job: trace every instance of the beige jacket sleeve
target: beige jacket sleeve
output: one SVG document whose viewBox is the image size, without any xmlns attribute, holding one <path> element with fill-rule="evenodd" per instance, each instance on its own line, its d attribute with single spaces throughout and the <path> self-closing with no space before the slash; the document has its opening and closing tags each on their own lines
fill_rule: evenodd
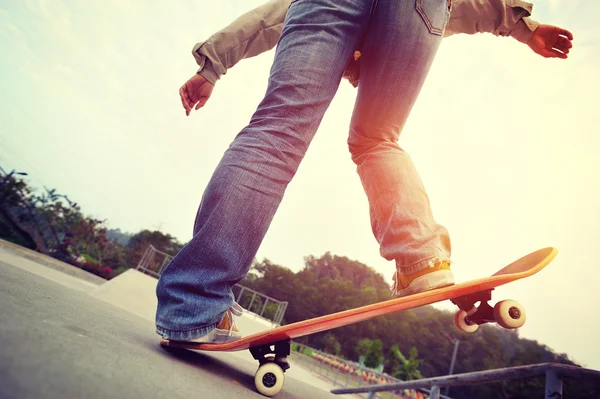
<svg viewBox="0 0 600 399">
<path fill-rule="evenodd" d="M 198 72 L 213 84 L 232 67 L 242 59 L 249 58 L 270 50 L 278 43 L 287 11 L 292 0 L 271 0 L 266 3 L 244 14 L 238 18 L 227 27 L 211 36 L 207 41 L 198 43 L 194 46 L 192 53 L 199 67 Z"/>
<path fill-rule="evenodd" d="M 487 32 L 499 36 L 510 36 L 524 43 L 528 42 L 539 23 L 530 19 L 533 4 L 520 0 L 454 0 L 452 5 L 451 16 L 445 30 L 445 37 L 458 33 L 474 34 Z"/>
<path fill-rule="evenodd" d="M 242 15 L 227 27 L 211 36 L 208 40 L 196 44 L 192 51 L 199 68 L 198 72 L 213 84 L 240 60 L 255 56 L 271 49 L 276 45 L 281 33 L 286 13 L 292 0 L 271 0 L 266 3 Z M 445 31 L 445 36 L 460 33 L 474 34 L 480 32 L 488 32 L 498 36 L 511 36 L 522 42 L 527 42 L 539 24 L 527 18 L 532 11 L 532 4 L 519 0 L 453 0 L 451 15 Z"/>
</svg>

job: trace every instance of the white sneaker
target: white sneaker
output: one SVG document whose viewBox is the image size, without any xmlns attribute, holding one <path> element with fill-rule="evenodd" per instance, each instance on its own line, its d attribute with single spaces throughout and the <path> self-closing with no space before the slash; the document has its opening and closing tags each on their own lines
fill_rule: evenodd
<svg viewBox="0 0 600 399">
<path fill-rule="evenodd" d="M 243 308 L 237 303 L 235 302 L 226 312 L 221 321 L 216 328 L 204 335 L 195 339 L 189 340 L 182 340 L 182 342 L 209 343 L 224 343 L 234 341 L 240 339 L 242 336 L 236 325 L 234 316 L 241 316 L 243 313 Z"/>
</svg>

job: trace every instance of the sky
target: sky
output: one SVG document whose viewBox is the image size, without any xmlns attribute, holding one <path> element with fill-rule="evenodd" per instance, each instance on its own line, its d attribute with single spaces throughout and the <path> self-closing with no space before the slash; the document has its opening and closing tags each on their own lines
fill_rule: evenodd
<svg viewBox="0 0 600 399">
<path fill-rule="evenodd" d="M 600 242 L 600 130 L 600 115 L 595 98 L 600 91 L 600 43 L 596 27 L 600 4 L 587 1 L 537 0 L 533 15 L 537 21 L 567 28 L 574 34 L 574 47 L 568 60 L 544 59 L 513 38 L 499 38 L 490 34 L 456 35 L 445 39 L 399 142 L 411 154 L 429 194 L 436 220 L 450 229 L 453 267 L 457 282 L 490 275 L 508 263 L 539 248 L 554 246 L 560 251 L 557 259 L 536 276 L 496 289 L 494 299 L 516 299 L 528 311 L 527 322 L 519 332 L 523 338 L 534 339 L 582 365 L 600 370 L 600 324 L 595 306 L 600 300 L 597 248 Z M 191 48 L 263 1 L 259 0 L 148 2 L 128 0 L 93 2 L 54 0 L 0 1 L 0 167 L 26 172 L 31 186 L 53 188 L 80 204 L 83 213 L 106 221 L 108 227 L 134 233 L 143 229 L 160 230 L 185 243 L 191 238 L 194 218 L 201 195 L 224 150 L 248 121 L 265 92 L 273 51 L 239 63 L 218 82 L 206 107 L 186 118 L 178 94 L 179 87 L 197 71 Z M 394 265 L 381 257 L 370 227 L 367 201 L 345 143 L 356 89 L 343 81 L 257 255 L 296 271 L 303 268 L 305 256 L 331 253 L 364 262 L 391 281 Z M 435 306 L 452 310 L 450 302 Z"/>
</svg>

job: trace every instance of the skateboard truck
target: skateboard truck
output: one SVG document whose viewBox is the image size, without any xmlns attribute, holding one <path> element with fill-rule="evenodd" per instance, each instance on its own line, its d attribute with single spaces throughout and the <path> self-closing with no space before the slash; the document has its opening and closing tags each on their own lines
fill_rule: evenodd
<svg viewBox="0 0 600 399">
<path fill-rule="evenodd" d="M 493 289 L 482 291 L 450 300 L 458 306 L 460 310 L 466 312 L 466 316 L 464 318 L 465 323 L 469 325 L 479 325 L 490 322 L 495 322 L 493 310 L 494 308 L 487 303 L 492 299 L 491 293 Z M 477 302 L 480 302 L 480 306 L 474 307 Z"/>
<path fill-rule="evenodd" d="M 461 309 L 454 315 L 454 324 L 457 329 L 463 332 L 475 332 L 481 324 L 497 322 L 501 327 L 512 329 L 521 327 L 525 323 L 526 317 L 524 308 L 517 302 L 513 300 L 504 300 L 497 303 L 493 307 L 488 303 L 492 297 L 491 293 L 494 289 L 492 288 L 463 296 L 450 300 Z M 479 306 L 474 306 L 479 302 Z"/>
<path fill-rule="evenodd" d="M 285 339 L 287 340 L 280 341 L 270 344 L 251 347 L 249 349 L 254 359 L 258 360 L 261 366 L 266 363 L 273 362 L 277 364 L 285 371 L 290 367 L 287 357 L 290 355 L 291 343 L 290 339 Z"/>
<path fill-rule="evenodd" d="M 286 358 L 290 355 L 291 343 L 290 339 L 284 340 L 269 344 L 250 347 L 249 349 L 253 357 L 259 361 L 259 367 L 255 375 L 255 386 L 260 393 L 266 396 L 271 396 L 279 392 L 283 386 L 285 379 L 284 372 L 291 367 Z"/>
</svg>

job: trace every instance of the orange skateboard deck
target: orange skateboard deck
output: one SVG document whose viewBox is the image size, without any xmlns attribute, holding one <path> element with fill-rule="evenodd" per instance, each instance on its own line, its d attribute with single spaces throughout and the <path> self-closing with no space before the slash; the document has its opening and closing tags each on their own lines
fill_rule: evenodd
<svg viewBox="0 0 600 399">
<path fill-rule="evenodd" d="M 296 338 L 344 326 L 388 314 L 448 300 L 452 300 L 460 309 L 454 316 L 454 325 L 463 332 L 474 332 L 481 323 L 496 322 L 504 328 L 519 328 L 525 323 L 525 313 L 523 307 L 511 300 L 498 302 L 493 308 L 487 303 L 491 298 L 491 291 L 497 287 L 536 274 L 551 262 L 557 254 L 557 249 L 549 247 L 529 254 L 503 268 L 491 276 L 404 297 L 368 305 L 282 326 L 245 337 L 235 341 L 218 344 L 206 344 L 161 340 L 163 346 L 206 351 L 237 351 L 249 349 L 261 365 L 256 375 L 261 381 L 255 380 L 258 390 L 265 395 L 270 396 L 278 392 L 283 384 L 283 371 L 289 367 L 285 359 L 289 354 L 290 340 Z M 268 370 L 260 374 L 265 365 Z"/>
</svg>

